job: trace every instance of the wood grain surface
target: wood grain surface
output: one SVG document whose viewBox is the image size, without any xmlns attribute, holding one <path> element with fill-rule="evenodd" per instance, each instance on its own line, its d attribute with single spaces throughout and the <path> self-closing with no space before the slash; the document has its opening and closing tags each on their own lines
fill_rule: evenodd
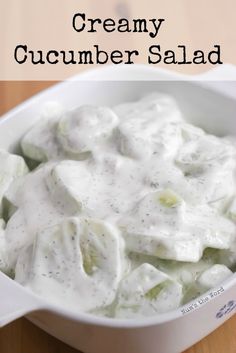
<svg viewBox="0 0 236 353">
<path fill-rule="evenodd" d="M 0 353 L 76 353 L 77 351 L 71 348 L 44 332 L 23 318 L 12 323 L 0 330 Z M 236 314 L 234 317 L 229 320 L 214 332 L 191 348 L 184 353 L 236 353 Z M 39 91 L 53 84 L 52 82 L 0 82 L 0 115 Z"/>
</svg>

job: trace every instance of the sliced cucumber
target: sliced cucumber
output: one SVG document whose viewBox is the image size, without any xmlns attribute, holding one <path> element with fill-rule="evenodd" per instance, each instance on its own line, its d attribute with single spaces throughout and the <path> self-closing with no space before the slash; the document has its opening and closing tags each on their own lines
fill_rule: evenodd
<svg viewBox="0 0 236 353">
<path fill-rule="evenodd" d="M 9 272 L 8 262 L 7 255 L 6 241 L 5 236 L 5 223 L 3 219 L 0 219 L 0 271 L 7 273 Z"/>
<path fill-rule="evenodd" d="M 115 317 L 129 318 L 147 316 L 149 316 L 175 309 L 179 306 L 182 299 L 182 286 L 177 282 L 171 279 L 172 278 L 160 271 L 150 264 L 144 263 L 133 271 L 126 277 L 121 282 L 118 293 L 117 305 L 115 313 Z"/>
<path fill-rule="evenodd" d="M 3 198 L 9 187 L 14 180 L 28 173 L 28 168 L 23 158 L 19 156 L 11 154 L 5 151 L 1 150 L 0 151 L 0 216 L 2 216 L 4 211 L 3 208 L 3 203 L 2 205 Z"/>
<path fill-rule="evenodd" d="M 89 174 L 84 165 L 79 162 L 66 161 L 62 161 L 52 168 L 47 177 L 46 182 L 49 189 L 50 194 L 54 201 L 62 206 L 64 210 L 68 212 L 68 214 L 73 215 L 77 213 L 82 210 L 82 199 L 80 199 L 78 189 L 76 186 L 82 183 L 89 178 Z"/>
<path fill-rule="evenodd" d="M 159 257 L 159 258 L 173 260 L 189 262 L 196 262 L 200 260 L 203 254 L 204 249 L 209 247 L 219 249 L 229 249 L 235 237 L 236 228 L 233 222 L 218 213 L 215 209 L 205 205 L 194 207 L 186 203 L 172 190 L 167 189 L 147 194 L 136 206 L 133 210 L 119 221 L 119 223 L 124 232 L 127 245 L 127 248 L 131 251 Z"/>
<path fill-rule="evenodd" d="M 107 141 L 111 135 L 113 130 L 118 123 L 118 118 L 111 109 L 105 107 L 83 106 L 69 112 L 65 113 L 59 121 L 57 129 L 57 137 L 63 148 L 68 154 L 77 155 L 83 154 L 91 152 L 99 146 L 99 144 Z"/>
<path fill-rule="evenodd" d="M 220 264 L 216 264 L 206 270 L 197 278 L 197 282 L 196 282 L 199 287 L 205 290 L 216 287 L 216 286 L 221 284 L 222 282 L 233 274 L 231 270 L 227 267 L 224 265 Z"/>
<path fill-rule="evenodd" d="M 91 219 L 85 219 L 71 218 L 56 226 L 46 229 L 38 235 L 34 243 L 33 251 L 29 257 L 30 251 L 26 248 L 20 255 L 16 268 L 16 280 L 40 294 L 55 302 L 56 301 L 75 310 L 79 309 L 83 311 L 93 310 L 104 307 L 111 304 L 115 297 L 117 288 L 123 272 L 123 257 L 124 253 L 123 246 L 118 230 L 113 226 L 108 223 Z"/>
<path fill-rule="evenodd" d="M 56 139 L 57 119 L 53 118 L 49 118 L 47 119 L 45 118 L 40 120 L 40 122 L 33 127 L 23 138 L 21 142 L 21 146 L 24 156 L 25 156 L 35 161 L 40 162 L 45 162 L 51 159 L 56 159 L 63 154 Z"/>
</svg>

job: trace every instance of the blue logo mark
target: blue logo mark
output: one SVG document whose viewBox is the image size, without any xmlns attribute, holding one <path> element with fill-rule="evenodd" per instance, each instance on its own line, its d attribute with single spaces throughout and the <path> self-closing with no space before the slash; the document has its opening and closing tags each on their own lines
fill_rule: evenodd
<svg viewBox="0 0 236 353">
<path fill-rule="evenodd" d="M 235 308 L 236 310 L 236 302 L 235 300 L 231 300 L 226 304 L 217 312 L 216 317 L 218 319 L 219 319 L 233 311 Z"/>
</svg>

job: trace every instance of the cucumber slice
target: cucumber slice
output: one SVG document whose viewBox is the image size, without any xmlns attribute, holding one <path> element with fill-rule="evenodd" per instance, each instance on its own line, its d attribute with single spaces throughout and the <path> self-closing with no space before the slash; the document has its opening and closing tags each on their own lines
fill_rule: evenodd
<svg viewBox="0 0 236 353">
<path fill-rule="evenodd" d="M 226 213 L 229 218 L 235 222 L 236 222 L 236 198 L 234 197 L 230 204 Z"/>
<path fill-rule="evenodd" d="M 186 140 L 179 150 L 175 161 L 176 165 L 182 170 L 186 178 L 186 188 L 192 191 L 192 200 L 195 205 L 203 204 L 207 203 L 218 208 L 222 207 L 232 195 L 235 188 L 234 175 L 236 153 L 233 143 L 225 139 L 206 134 L 200 135 L 196 134 L 195 138 Z"/>
<path fill-rule="evenodd" d="M 19 156 L 11 154 L 3 150 L 0 150 L 0 216 L 2 216 L 4 211 L 2 202 L 4 196 L 12 182 L 17 178 L 22 176 L 28 173 L 28 168 L 23 158 Z"/>
<path fill-rule="evenodd" d="M 11 277 L 13 277 L 13 272 L 14 274 L 13 267 L 12 269 L 9 265 L 8 255 L 8 252 L 5 234 L 5 227 L 6 225 L 4 220 L 2 219 L 0 219 L 0 271 L 4 272 L 6 274 Z"/>
<path fill-rule="evenodd" d="M 33 127 L 23 138 L 21 142 L 21 146 L 24 156 L 25 156 L 35 161 L 40 162 L 45 162 L 52 159 L 56 159 L 63 155 L 63 151 L 60 150 L 60 147 L 56 139 L 57 118 L 45 118 L 40 120 L 40 122 Z"/>
<path fill-rule="evenodd" d="M 229 249 L 225 250 L 221 250 L 219 254 L 219 263 L 221 263 L 225 265 L 230 268 L 233 272 L 236 272 L 236 238 L 232 244 Z"/>
<path fill-rule="evenodd" d="M 77 213 L 82 210 L 82 203 L 79 198 L 76 186 L 79 182 L 87 179 L 88 177 L 88 173 L 84 167 L 83 169 L 83 164 L 73 163 L 75 162 L 66 161 L 58 164 L 50 171 L 46 179 L 46 183 L 48 187 L 50 194 L 52 198 L 56 203 L 61 205 L 69 214 L 73 215 Z M 77 173 L 79 169 L 80 173 Z"/>
<path fill-rule="evenodd" d="M 17 196 L 19 191 L 23 189 L 22 188 L 24 184 L 24 177 L 19 177 L 13 181 L 4 195 L 3 201 L 4 217 L 7 222 L 9 221 L 9 220 L 14 214 L 17 211 L 18 207 L 18 200 Z"/>
<path fill-rule="evenodd" d="M 3 219 L 0 219 L 0 271 L 6 272 L 8 265 L 7 267 L 6 250 L 6 246 L 4 230 L 5 228 L 5 223 Z"/>
<path fill-rule="evenodd" d="M 167 121 L 170 122 L 178 122 L 183 121 L 181 113 L 176 103 L 176 101 L 169 96 L 163 94 L 157 93 L 152 93 L 135 102 L 130 102 L 118 105 L 113 108 L 114 112 L 123 120 L 126 120 L 138 117 L 141 119 L 147 118 L 155 116 L 156 120 L 156 125 L 160 124 Z"/>
<path fill-rule="evenodd" d="M 107 141 L 111 135 L 113 130 L 118 123 L 118 118 L 111 109 L 105 107 L 83 106 L 69 112 L 65 113 L 58 123 L 57 132 L 57 137 L 61 144 L 61 145 L 66 152 L 73 155 L 78 155 L 91 152 L 98 147 L 98 145 Z"/>
<path fill-rule="evenodd" d="M 124 251 L 119 232 L 115 227 L 108 223 L 91 219 L 86 219 L 70 218 L 56 226 L 48 228 L 38 234 L 33 247 L 33 251 L 29 257 L 30 251 L 26 249 L 20 256 L 16 268 L 16 280 L 52 301 L 57 301 L 64 306 L 68 306 L 76 310 L 86 311 L 93 310 L 104 307 L 111 304 L 115 298 L 117 288 L 123 272 L 123 257 Z"/>
<path fill-rule="evenodd" d="M 172 280 L 171 277 L 160 271 L 150 264 L 144 263 L 133 271 L 121 281 L 119 288 L 115 316 L 122 318 L 130 318 L 155 315 L 158 313 L 166 312 L 174 309 L 178 307 L 182 299 L 182 286 L 177 282 Z"/>
<path fill-rule="evenodd" d="M 45 162 L 52 159 L 57 159 L 65 155 L 58 142 L 56 136 L 57 125 L 59 120 L 62 115 L 64 110 L 60 104 L 55 102 L 48 102 L 43 108 L 41 113 L 39 122 L 33 126 L 23 138 L 21 142 L 21 146 L 24 156 L 34 161 L 41 162 Z"/>
<path fill-rule="evenodd" d="M 166 123 L 160 126 L 156 126 L 156 117 L 154 117 L 149 121 L 143 120 L 138 116 L 135 118 L 122 122 L 117 129 L 116 138 L 118 149 L 121 154 L 136 159 L 144 159 L 146 160 L 151 158 L 156 161 L 160 158 L 175 157 L 176 153 L 182 142 L 181 131 L 179 124 L 175 123 L 170 124 Z"/>
<path fill-rule="evenodd" d="M 197 278 L 197 282 L 196 282 L 199 287 L 205 290 L 216 287 L 216 286 L 221 284 L 224 280 L 231 276 L 233 273 L 229 268 L 224 265 L 220 264 L 216 264 L 206 270 Z"/>
<path fill-rule="evenodd" d="M 235 156 L 235 149 L 233 144 L 229 141 L 225 139 L 213 136 L 214 135 L 205 134 L 199 137 L 185 142 L 178 152 L 178 156 L 176 159 L 176 163 L 186 172 L 193 173 L 200 168 L 200 172 L 202 168 L 210 168 L 216 165 L 221 166 L 225 165 L 230 164 Z"/>
<path fill-rule="evenodd" d="M 32 244 L 37 233 L 44 229 L 60 222 L 71 214 L 55 203 L 50 196 L 50 193 L 46 184 L 46 179 L 55 163 L 47 163 L 40 166 L 34 171 L 15 181 L 11 186 L 6 194 L 6 198 L 15 210 L 15 211 L 7 222 L 6 231 L 6 236 L 8 247 L 9 261 L 11 266 L 15 266 L 16 261 L 19 254 L 24 247 Z"/>
<path fill-rule="evenodd" d="M 159 257 L 163 259 L 191 262 L 198 262 L 202 256 L 204 249 L 209 247 L 219 249 L 229 249 L 235 238 L 236 227 L 233 222 L 222 216 L 214 209 L 206 205 L 195 207 L 188 205 L 173 191 L 167 189 L 147 194 L 136 206 L 130 213 L 120 219 L 119 224 L 123 230 L 128 249 L 131 251 Z"/>
</svg>

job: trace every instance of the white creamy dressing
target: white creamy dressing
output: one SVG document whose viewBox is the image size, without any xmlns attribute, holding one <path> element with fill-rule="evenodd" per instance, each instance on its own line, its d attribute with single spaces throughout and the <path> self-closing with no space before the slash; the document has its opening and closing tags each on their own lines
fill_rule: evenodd
<svg viewBox="0 0 236 353">
<path fill-rule="evenodd" d="M 172 98 L 158 94 L 153 94 L 134 103 L 126 103 L 113 108 L 84 106 L 68 112 L 55 108 L 43 115 L 43 119 L 30 130 L 22 140 L 21 145 L 24 156 L 42 163 L 31 173 L 15 172 L 17 157 L 4 152 L 13 167 L 7 185 L 0 182 L 0 207 L 8 217 L 6 226 L 0 219 L 0 269 L 9 273 L 15 270 L 15 280 L 50 300 L 67 307 L 100 315 L 129 318 L 152 315 L 171 310 L 177 307 L 227 278 L 236 267 L 236 218 L 235 193 L 236 145 L 229 138 L 220 138 L 207 134 L 203 130 L 185 122 L 180 111 Z M 0 168 L 0 178 L 3 173 Z"/>
</svg>

